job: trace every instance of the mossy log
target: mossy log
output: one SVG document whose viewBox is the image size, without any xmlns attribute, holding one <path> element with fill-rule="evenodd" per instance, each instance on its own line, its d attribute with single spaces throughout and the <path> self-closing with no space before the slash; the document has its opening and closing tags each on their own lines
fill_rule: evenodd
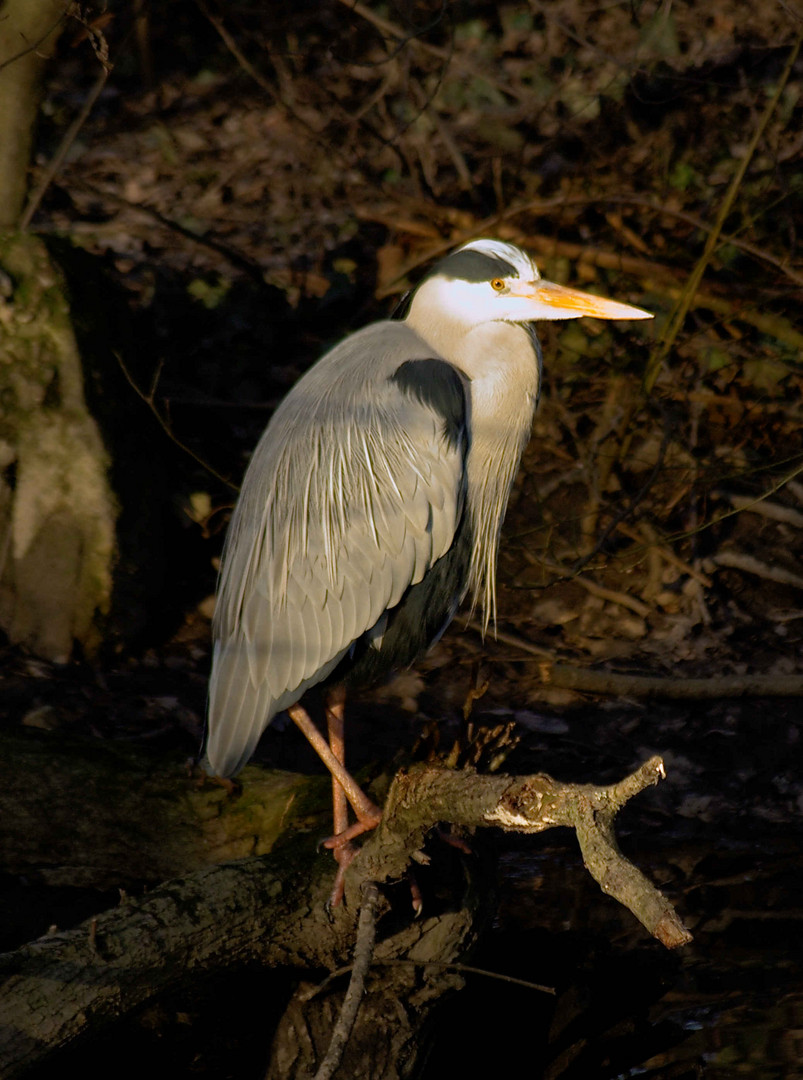
<svg viewBox="0 0 803 1080">
<path fill-rule="evenodd" d="M 213 864 L 268 853 L 282 833 L 314 829 L 317 839 L 324 837 L 331 806 L 331 785 L 327 778 L 247 766 L 238 784 L 227 787 L 204 778 L 185 760 L 149 754 L 121 743 L 71 739 L 56 733 L 34 731 L 0 735 L 0 864 L 4 870 L 50 886 L 104 889 L 155 883 L 194 872 Z"/>
</svg>

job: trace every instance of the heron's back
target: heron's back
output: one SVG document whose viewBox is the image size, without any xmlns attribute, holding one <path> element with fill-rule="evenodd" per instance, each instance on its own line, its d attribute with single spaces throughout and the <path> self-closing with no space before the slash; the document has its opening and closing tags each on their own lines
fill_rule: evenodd
<svg viewBox="0 0 803 1080">
<path fill-rule="evenodd" d="M 322 358 L 293 388 L 270 422 L 252 458 L 232 520 L 224 552 L 214 630 L 216 640 L 210 688 L 207 759 L 217 775 L 232 775 L 246 762 L 272 715 L 298 700 L 307 688 L 332 676 L 363 682 L 396 665 L 409 663 L 441 631 L 462 598 L 470 540 L 462 526 L 465 495 L 467 380 L 452 366 L 434 356 L 420 337 L 403 323 L 379 323 L 355 334 Z"/>
</svg>

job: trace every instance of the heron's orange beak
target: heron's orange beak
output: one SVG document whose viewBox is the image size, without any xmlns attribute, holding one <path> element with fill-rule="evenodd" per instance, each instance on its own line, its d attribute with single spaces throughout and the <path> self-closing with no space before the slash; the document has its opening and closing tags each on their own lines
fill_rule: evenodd
<svg viewBox="0 0 803 1080">
<path fill-rule="evenodd" d="M 631 320 L 653 318 L 652 314 L 641 309 L 579 290 L 543 280 L 538 280 L 528 287 L 525 295 L 553 311 L 552 318 L 557 319 L 574 318 L 588 316 L 600 319 Z"/>
</svg>

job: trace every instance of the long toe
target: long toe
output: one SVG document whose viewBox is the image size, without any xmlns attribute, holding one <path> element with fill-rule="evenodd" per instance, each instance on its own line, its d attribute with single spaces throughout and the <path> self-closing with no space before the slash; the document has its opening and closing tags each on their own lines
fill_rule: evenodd
<svg viewBox="0 0 803 1080">
<path fill-rule="evenodd" d="M 326 906 L 330 909 L 338 907 L 343 901 L 346 871 L 359 849 L 348 841 L 337 845 L 333 849 L 333 853 L 338 865 L 331 893 Z"/>
<path fill-rule="evenodd" d="M 334 850 L 361 835 L 376 828 L 380 823 L 382 815 L 381 810 L 373 805 L 373 812 L 365 815 L 351 825 L 345 830 L 326 839 L 323 846 Z"/>
</svg>

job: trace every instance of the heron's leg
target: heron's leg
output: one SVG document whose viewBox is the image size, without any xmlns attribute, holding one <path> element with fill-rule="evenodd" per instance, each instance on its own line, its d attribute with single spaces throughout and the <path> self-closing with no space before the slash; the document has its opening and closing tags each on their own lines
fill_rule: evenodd
<svg viewBox="0 0 803 1080">
<path fill-rule="evenodd" d="M 357 823 L 349 826 L 336 842 L 344 842 L 364 832 L 376 827 L 381 819 L 381 810 L 365 794 L 335 755 L 326 740 L 303 708 L 298 703 L 288 708 L 288 713 L 293 721 L 302 732 L 343 790 L 358 819 Z M 338 846 L 329 840 L 326 846 Z"/>
<path fill-rule="evenodd" d="M 329 745 L 332 752 L 343 767 L 345 767 L 344 713 L 345 705 L 345 689 L 341 685 L 328 693 L 326 704 L 326 713 Z M 348 827 L 348 804 L 345 791 L 333 773 L 332 776 L 333 816 L 333 832 L 335 836 L 345 832 Z"/>
<path fill-rule="evenodd" d="M 325 708 L 327 723 L 327 732 L 330 749 L 341 765 L 345 768 L 345 740 L 344 731 L 345 687 L 339 686 L 331 690 L 327 696 Z M 329 906 L 334 909 L 343 901 L 346 872 L 356 853 L 355 845 L 349 840 L 334 847 L 333 851 L 338 867 L 329 900 Z M 332 775 L 333 821 L 333 838 L 338 838 L 349 828 L 348 803 L 345 791 L 336 777 Z"/>
</svg>

